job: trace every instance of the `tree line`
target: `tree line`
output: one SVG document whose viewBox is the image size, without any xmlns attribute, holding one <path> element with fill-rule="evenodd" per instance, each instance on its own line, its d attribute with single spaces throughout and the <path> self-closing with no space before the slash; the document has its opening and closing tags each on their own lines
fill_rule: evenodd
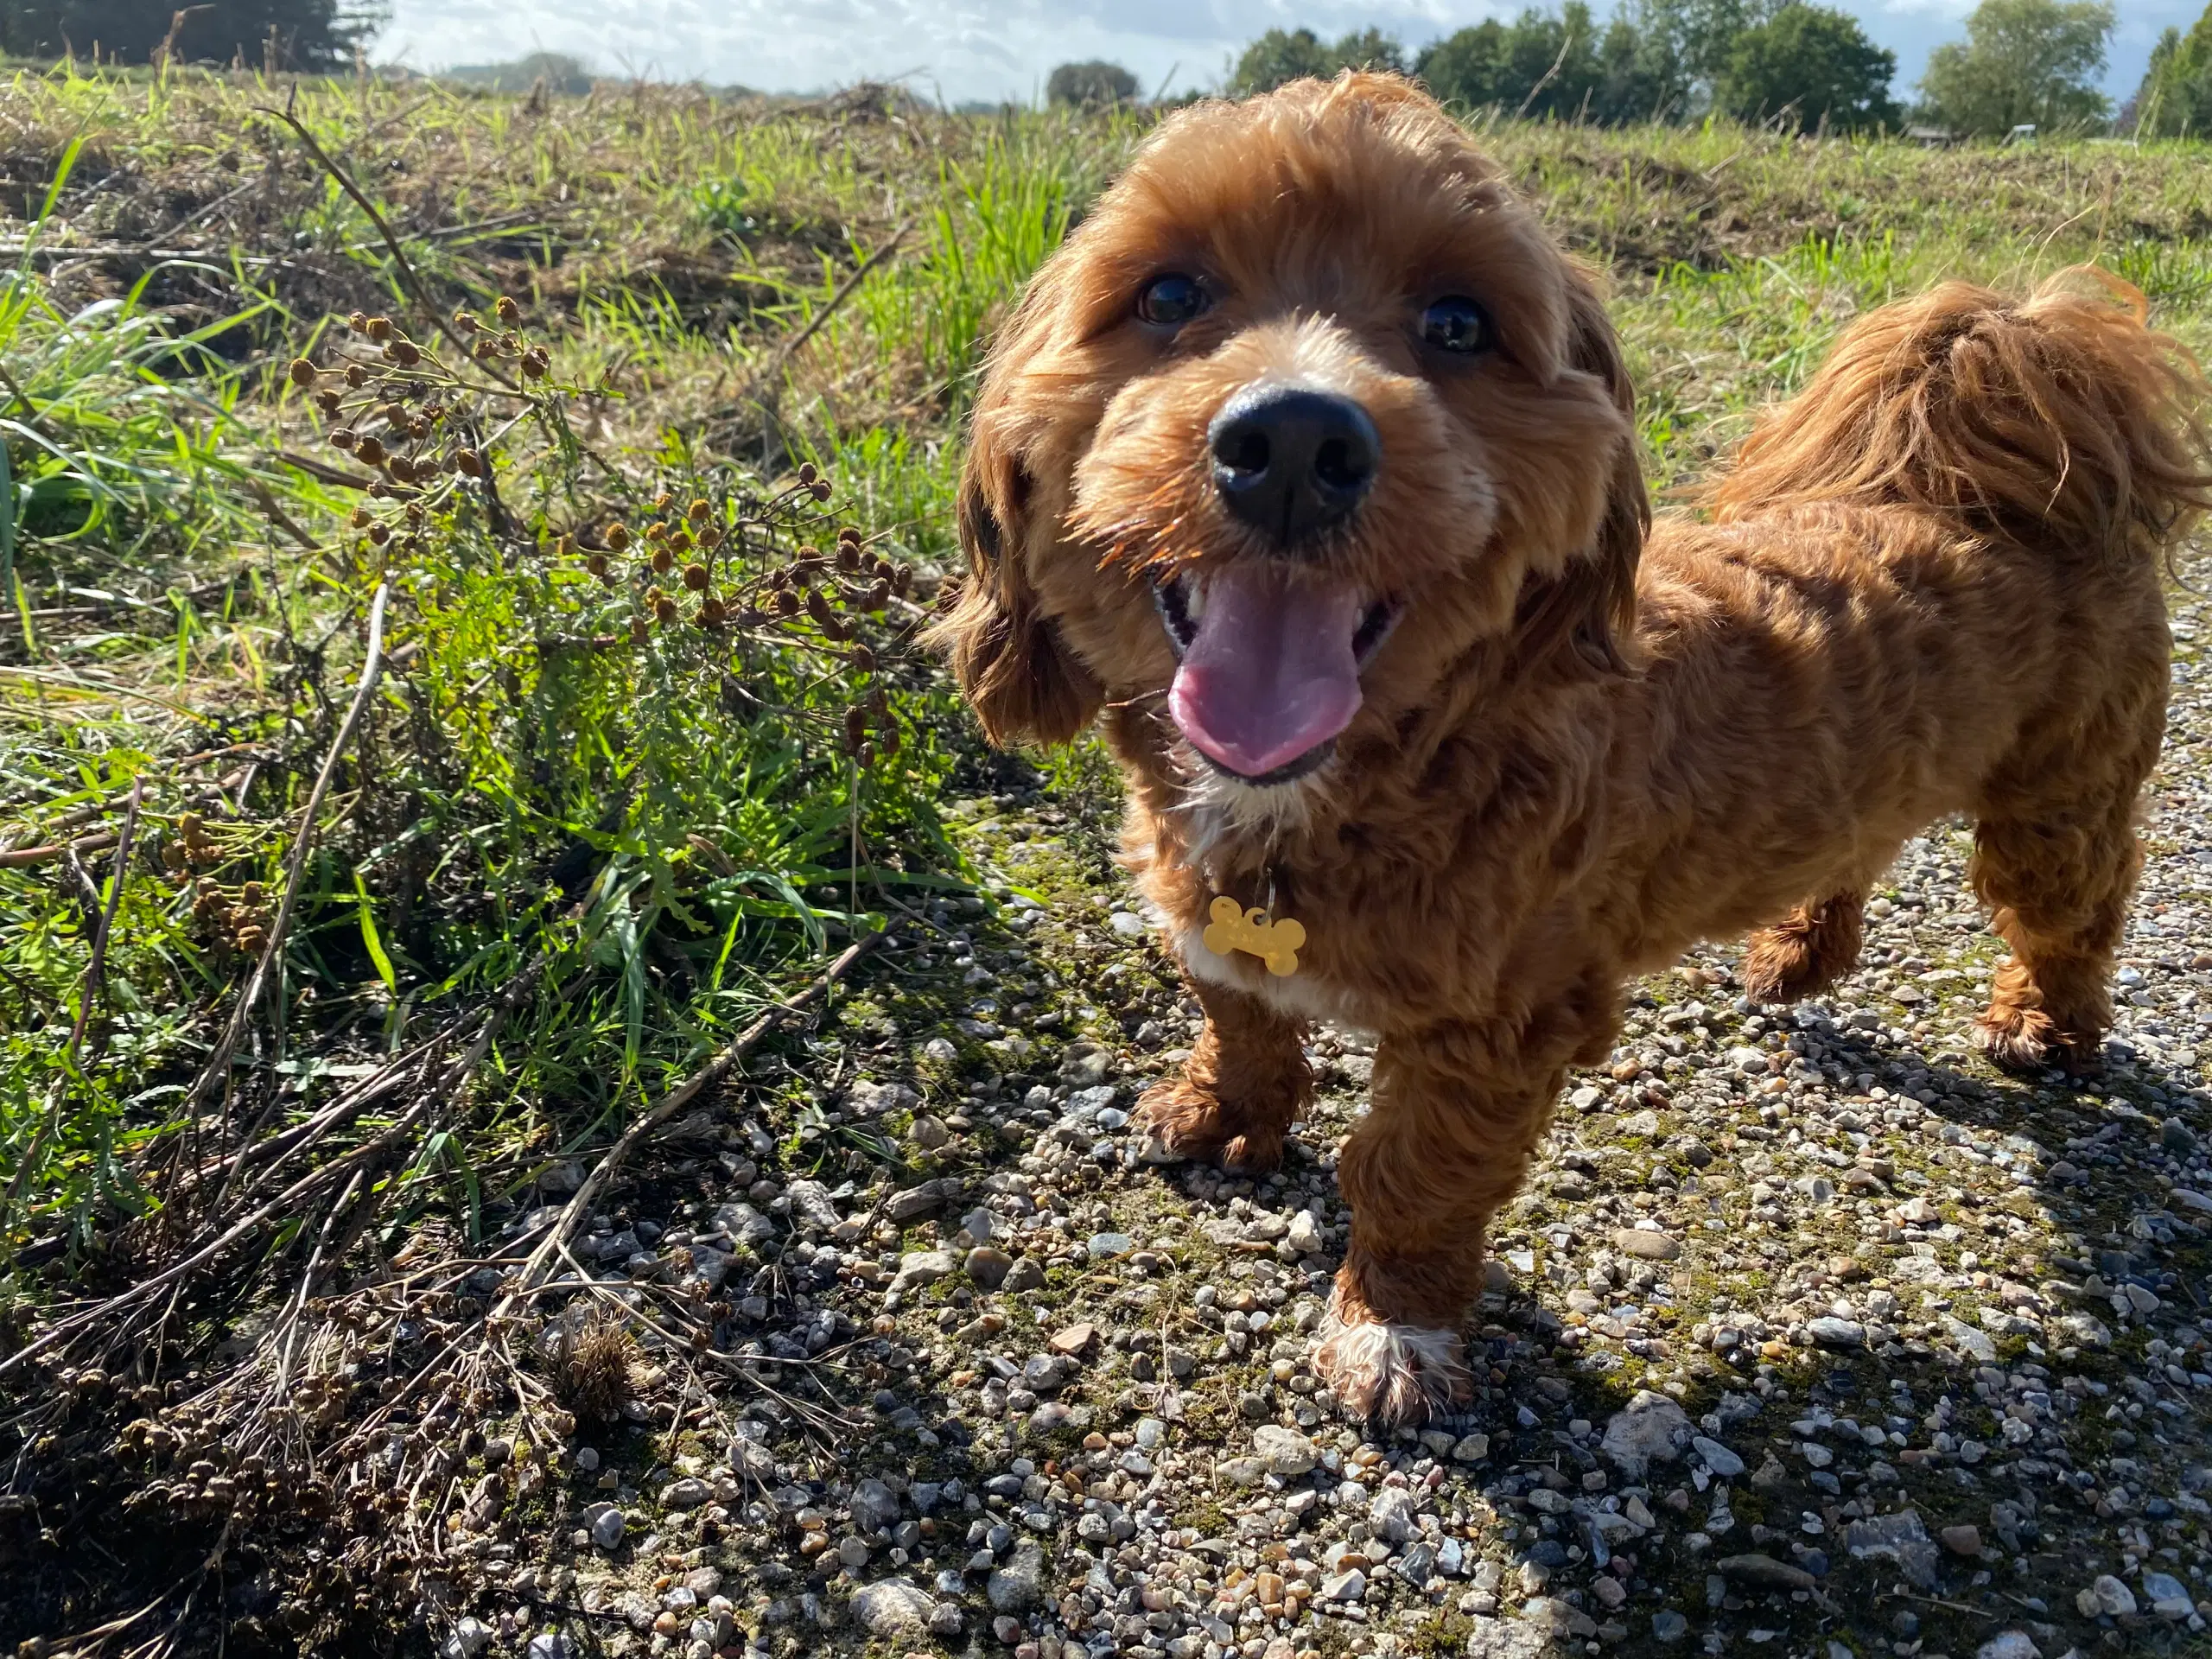
<svg viewBox="0 0 2212 1659">
<path fill-rule="evenodd" d="M 1410 51 L 1395 36 L 1370 28 L 1328 41 L 1309 29 L 1273 29 L 1248 45 L 1229 71 L 1227 90 L 1237 95 L 1266 91 L 1294 79 L 1366 68 L 1414 74 L 1447 104 L 1466 110 L 1603 124 L 1695 120 L 1711 114 L 1810 130 L 1867 131 L 1919 125 L 1960 136 L 2005 137 L 2024 126 L 2044 133 L 2116 130 L 2151 137 L 2212 134 L 2212 5 L 2187 35 L 2171 29 L 2158 45 L 2141 88 L 2115 112 L 2100 87 L 2116 13 L 2107 0 L 1984 0 L 1965 22 L 1964 37 L 1934 50 L 1909 105 L 1892 93 L 1897 62 L 1847 12 L 1802 0 L 1626 0 L 1601 24 L 1586 0 L 1567 0 L 1555 10 L 1527 9 L 1510 21 L 1489 19 Z M 1115 64 L 1064 64 L 1047 84 L 1052 102 L 1087 105 L 1134 102 L 1136 81 Z"/>
</svg>

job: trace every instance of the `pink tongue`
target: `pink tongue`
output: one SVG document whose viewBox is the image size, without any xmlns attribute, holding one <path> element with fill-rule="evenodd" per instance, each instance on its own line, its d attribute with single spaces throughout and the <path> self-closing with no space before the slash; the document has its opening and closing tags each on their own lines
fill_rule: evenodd
<svg viewBox="0 0 2212 1659">
<path fill-rule="evenodd" d="M 1268 566 L 1236 565 L 1212 575 L 1206 584 L 1205 609 L 1171 686 L 1170 709 L 1184 735 L 1206 755 L 1233 772 L 1253 778 L 1283 766 L 1343 731 L 1360 706 L 1362 694 L 1351 643 L 1363 609 L 1357 592 L 1340 583 L 1297 579 Z"/>
</svg>

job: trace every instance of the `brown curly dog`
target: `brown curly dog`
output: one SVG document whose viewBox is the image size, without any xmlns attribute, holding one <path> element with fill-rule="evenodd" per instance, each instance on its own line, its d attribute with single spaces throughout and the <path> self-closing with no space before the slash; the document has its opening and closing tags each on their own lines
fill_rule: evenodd
<svg viewBox="0 0 2212 1659">
<path fill-rule="evenodd" d="M 1316 1019 L 1377 1033 L 1370 1109 L 1344 1146 L 1339 1174 L 1355 1222 L 1317 1361 L 1347 1408 L 1403 1422 L 1465 1390 L 1459 1322 L 1481 1283 L 1485 1225 L 1520 1184 L 1568 1068 L 1608 1053 L 1626 981 L 1704 938 L 1754 933 L 1745 976 L 1758 997 L 1803 996 L 1852 966 L 1865 893 L 1908 837 L 1948 813 L 1975 821 L 1974 880 L 2010 950 L 1979 1031 L 2006 1066 L 2092 1060 L 2110 1023 L 2107 976 L 2137 868 L 2136 796 L 2159 750 L 2169 677 L 2161 550 L 2212 497 L 2194 374 L 2122 286 L 2074 273 L 2021 302 L 1955 283 L 1858 321 L 1800 395 L 1770 411 L 1693 516 L 1649 521 L 1623 357 L 1595 287 L 1438 105 L 1403 80 L 1355 75 L 1184 111 L 1164 124 L 1029 288 L 996 344 L 978 401 L 958 516 L 971 571 L 935 631 L 991 739 L 1064 743 L 1098 717 L 1128 778 L 1127 857 L 1207 1016 L 1191 1061 L 1141 1109 L 1173 1148 L 1254 1169 L 1271 1166 L 1310 1088 L 1301 1038 Z M 1252 924 L 1295 919 L 1303 944 L 1264 961 Z"/>
</svg>

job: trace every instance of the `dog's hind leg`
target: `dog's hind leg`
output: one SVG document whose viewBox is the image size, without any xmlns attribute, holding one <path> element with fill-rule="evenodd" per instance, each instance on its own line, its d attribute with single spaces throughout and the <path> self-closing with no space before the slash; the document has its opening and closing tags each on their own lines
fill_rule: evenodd
<svg viewBox="0 0 2212 1659">
<path fill-rule="evenodd" d="M 1784 1005 L 1815 995 L 1850 972 L 1856 964 L 1863 941 L 1865 888 L 1854 886 L 1796 907 L 1785 920 L 1752 934 L 1741 969 L 1745 994 L 1752 1002 Z"/>
<path fill-rule="evenodd" d="M 1144 1096 L 1136 1110 L 1137 1120 L 1181 1156 L 1255 1172 L 1272 1171 L 1280 1164 L 1286 1132 L 1311 1098 L 1312 1078 L 1304 1052 L 1305 1024 L 1235 988 L 1194 978 L 1189 982 L 1205 1013 L 1205 1024 L 1180 1077 L 1158 1084 Z"/>
<path fill-rule="evenodd" d="M 2012 1070 L 2032 1070 L 2055 1062 L 2079 1071 L 2094 1064 L 2113 1018 L 2109 984 L 2130 896 L 2144 859 L 2135 827 L 2136 791 L 2155 756 L 2155 734 L 2150 746 L 2115 769 L 2108 760 L 2092 786 L 2072 797 L 2056 797 L 2052 785 L 2068 781 L 2062 768 L 2043 776 L 2037 806 L 1992 791 L 1976 829 L 1971 876 L 1978 893 L 1993 911 L 1992 925 L 2013 952 L 1996 970 L 1990 1007 L 1978 1023 L 1976 1038 L 1995 1063 Z"/>
</svg>

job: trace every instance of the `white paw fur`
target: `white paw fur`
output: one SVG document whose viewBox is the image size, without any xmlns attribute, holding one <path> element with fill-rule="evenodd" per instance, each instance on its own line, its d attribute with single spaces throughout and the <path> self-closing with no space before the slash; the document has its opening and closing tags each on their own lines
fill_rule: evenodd
<svg viewBox="0 0 2212 1659">
<path fill-rule="evenodd" d="M 1460 1338 L 1455 1331 L 1373 1321 L 1344 1324 L 1332 1309 L 1321 1329 L 1314 1361 L 1345 1410 L 1354 1415 L 1394 1424 L 1417 1422 L 1461 1402 L 1468 1396 L 1470 1378 Z"/>
</svg>

